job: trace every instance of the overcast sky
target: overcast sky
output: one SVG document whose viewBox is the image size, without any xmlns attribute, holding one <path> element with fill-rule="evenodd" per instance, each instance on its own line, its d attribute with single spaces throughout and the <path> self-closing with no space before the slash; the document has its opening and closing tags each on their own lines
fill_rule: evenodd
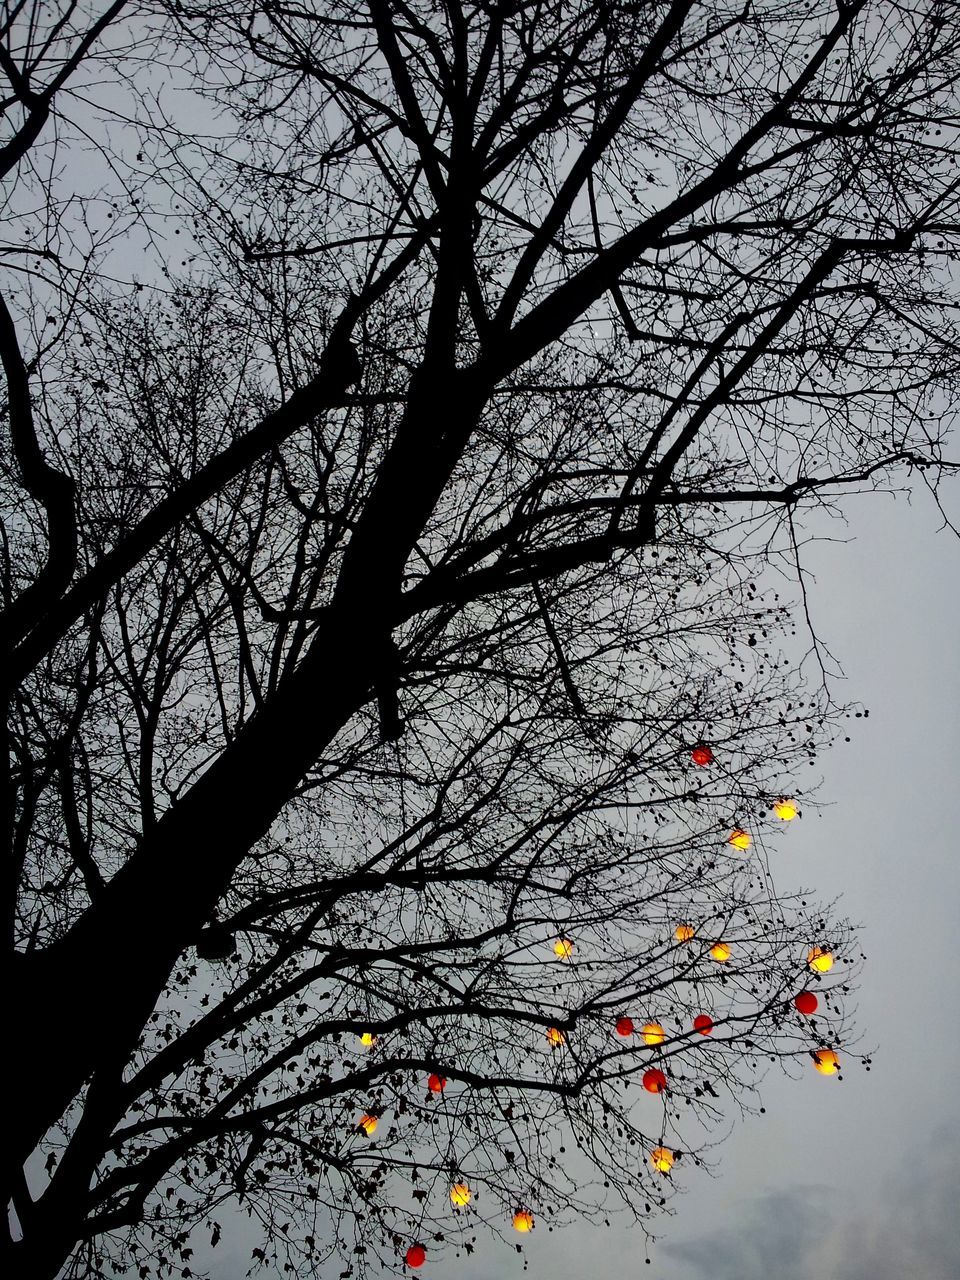
<svg viewBox="0 0 960 1280">
<path fill-rule="evenodd" d="M 957 784 L 960 755 L 960 542 L 950 532 L 938 532 L 939 517 L 924 493 L 911 503 L 878 494 L 847 501 L 850 525 L 829 527 L 833 540 L 807 548 L 804 564 L 815 576 L 810 601 L 814 622 L 847 673 L 836 695 L 868 706 L 870 719 L 852 721 L 851 740 L 822 755 L 824 814 L 805 816 L 786 831 L 779 874 L 781 888 L 810 887 L 823 899 L 842 897 L 841 909 L 861 925 L 866 961 L 858 1006 L 864 1048 L 878 1047 L 871 1072 L 849 1064 L 841 1081 L 805 1071 L 798 1081 L 771 1074 L 762 1092 L 767 1114 L 735 1123 L 719 1154 L 719 1177 L 687 1165 L 673 1218 L 660 1219 L 646 1266 L 644 1237 L 622 1217 L 608 1229 L 577 1225 L 552 1234 L 540 1229 L 525 1240 L 522 1257 L 482 1235 L 474 1257 L 434 1256 L 420 1274 L 427 1280 L 583 1280 L 603 1273 L 654 1280 L 952 1280 L 960 1276 L 960 992 L 960 789 Z M 238 1280 L 249 1265 L 250 1241 L 235 1232 L 210 1259 L 212 1280 Z M 960 518 L 960 479 L 952 485 L 952 515 Z M 333 1280 L 343 1266 L 330 1262 L 317 1280 Z"/>
<path fill-rule="evenodd" d="M 960 983 L 960 787 L 960 544 L 951 532 L 937 532 L 939 517 L 924 493 L 911 503 L 879 494 L 848 501 L 849 527 L 831 526 L 831 535 L 854 539 L 811 546 L 804 561 L 816 576 L 810 603 L 814 622 L 846 669 L 845 696 L 870 708 L 870 719 L 853 722 L 852 740 L 821 757 L 827 811 L 792 824 L 778 875 L 783 888 L 803 883 L 827 899 L 842 895 L 842 907 L 862 928 L 866 965 L 858 1004 L 864 1047 L 878 1046 L 872 1070 L 846 1069 L 842 1083 L 810 1071 L 797 1082 L 771 1074 L 763 1091 L 766 1114 L 737 1124 L 722 1150 L 717 1179 L 687 1166 L 675 1216 L 662 1222 L 647 1267 L 641 1233 L 615 1221 L 610 1229 L 573 1228 L 558 1234 L 539 1233 L 525 1246 L 529 1280 L 572 1280 L 607 1272 L 659 1280 L 867 1280 L 956 1280 L 960 1275 Z M 501 1250 L 488 1248 L 473 1266 L 443 1261 L 435 1274 L 481 1280 L 524 1274 Z M 952 514 L 960 517 L 960 483 L 953 483 Z"/>
</svg>

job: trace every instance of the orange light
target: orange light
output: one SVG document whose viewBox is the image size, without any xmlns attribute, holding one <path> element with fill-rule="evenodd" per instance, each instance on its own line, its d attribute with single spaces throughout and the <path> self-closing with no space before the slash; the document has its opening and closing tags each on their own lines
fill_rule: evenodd
<svg viewBox="0 0 960 1280">
<path fill-rule="evenodd" d="M 450 1197 L 452 1204 L 456 1207 L 464 1207 L 471 1201 L 472 1195 L 469 1186 L 463 1182 L 459 1182 L 452 1185 L 450 1191 Z"/>
<path fill-rule="evenodd" d="M 375 1045 L 377 1041 L 377 1037 L 372 1033 L 367 1030 L 360 1035 L 360 1041 L 363 1046 L 369 1048 Z"/>
<path fill-rule="evenodd" d="M 649 1045 L 655 1045 L 663 1043 L 666 1037 L 664 1029 L 661 1024 L 655 1022 L 651 1022 L 644 1025 L 641 1032 L 644 1042 Z"/>
<path fill-rule="evenodd" d="M 690 924 L 682 923 L 677 925 L 674 934 L 675 939 L 680 943 L 686 943 L 692 941 L 695 936 L 695 930 Z"/>
<path fill-rule="evenodd" d="M 747 850 L 752 845 L 752 837 L 745 830 L 737 828 L 732 831 L 728 838 L 727 843 L 733 847 L 741 851 Z"/>
<path fill-rule="evenodd" d="M 791 821 L 798 816 L 798 809 L 796 804 L 793 800 L 787 799 L 781 799 L 774 803 L 773 807 L 773 811 L 777 817 L 784 821 Z"/>
<path fill-rule="evenodd" d="M 711 957 L 717 962 L 722 963 L 728 961 L 731 955 L 731 948 L 724 942 L 718 941 L 711 947 L 710 952 Z"/>
<path fill-rule="evenodd" d="M 650 1159 L 651 1163 L 655 1169 L 664 1174 L 669 1173 L 673 1166 L 675 1161 L 674 1155 L 672 1151 L 664 1147 L 657 1147 L 651 1153 Z"/>
<path fill-rule="evenodd" d="M 439 1094 L 446 1088 L 447 1083 L 447 1079 L 437 1074 L 429 1074 L 427 1082 L 428 1088 L 431 1092 Z"/>
<path fill-rule="evenodd" d="M 691 751 L 691 759 L 697 765 L 703 767 L 709 765 L 713 759 L 713 754 L 711 748 L 705 744 L 700 744 Z"/>
<path fill-rule="evenodd" d="M 825 1075 L 834 1075 L 840 1070 L 840 1061 L 836 1052 L 827 1048 L 820 1048 L 813 1055 L 813 1064 L 816 1070 Z"/>
<path fill-rule="evenodd" d="M 528 1233 L 534 1228 L 534 1216 L 529 1210 L 518 1210 L 514 1215 L 512 1220 L 514 1229 L 521 1233 Z"/>
<path fill-rule="evenodd" d="M 812 971 L 820 973 L 826 973 L 833 967 L 834 959 L 832 952 L 826 949 L 815 946 L 808 953 L 807 962 L 808 966 Z"/>
<path fill-rule="evenodd" d="M 667 1087 L 667 1078 L 664 1072 L 657 1068 L 651 1068 L 645 1072 L 642 1078 L 642 1085 L 644 1089 L 652 1093 L 658 1094 L 664 1092 Z"/>
<path fill-rule="evenodd" d="M 554 942 L 553 949 L 554 953 L 559 959 L 566 960 L 572 956 L 574 949 L 574 944 L 569 938 L 561 937 Z"/>
<path fill-rule="evenodd" d="M 555 1048 L 562 1046 L 565 1042 L 566 1037 L 562 1031 L 554 1027 L 549 1027 L 546 1032 L 546 1037 L 551 1046 Z"/>
<path fill-rule="evenodd" d="M 359 1119 L 358 1126 L 368 1137 L 374 1133 L 378 1124 L 378 1118 L 372 1115 L 366 1114 Z"/>
</svg>

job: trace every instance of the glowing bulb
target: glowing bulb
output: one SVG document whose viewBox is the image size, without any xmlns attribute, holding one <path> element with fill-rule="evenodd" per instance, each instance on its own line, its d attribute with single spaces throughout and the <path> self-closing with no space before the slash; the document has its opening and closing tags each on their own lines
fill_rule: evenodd
<svg viewBox="0 0 960 1280">
<path fill-rule="evenodd" d="M 840 1061 L 836 1052 L 831 1049 L 820 1048 L 813 1055 L 813 1064 L 816 1070 L 825 1075 L 834 1075 L 840 1070 Z"/>
</svg>

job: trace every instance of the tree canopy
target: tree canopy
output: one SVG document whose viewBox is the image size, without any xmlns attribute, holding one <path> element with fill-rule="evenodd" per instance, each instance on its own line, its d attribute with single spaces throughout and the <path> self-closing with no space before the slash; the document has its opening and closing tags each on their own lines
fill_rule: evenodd
<svg viewBox="0 0 960 1280">
<path fill-rule="evenodd" d="M 194 1255 L 248 1215 L 260 1231 L 252 1262 L 304 1275 L 338 1257 L 344 1277 L 494 1246 L 494 1237 L 625 1207 L 649 1233 L 675 1190 L 711 1161 L 719 1117 L 752 1105 L 765 1067 L 830 1072 L 858 1056 L 844 1000 L 862 959 L 849 925 L 777 866 L 782 829 L 813 800 L 819 751 L 862 712 L 834 701 L 825 646 L 806 618 L 802 549 L 811 521 L 847 493 L 916 482 L 937 496 L 955 386 L 958 13 L 947 3 L 447 3 L 37 4 L 0 9 L 5 198 L 0 353 L 6 380 L 2 458 L 3 854 L 12 1047 L 3 1179 L 11 1216 L 2 1256 L 11 1277 L 201 1274 Z"/>
</svg>

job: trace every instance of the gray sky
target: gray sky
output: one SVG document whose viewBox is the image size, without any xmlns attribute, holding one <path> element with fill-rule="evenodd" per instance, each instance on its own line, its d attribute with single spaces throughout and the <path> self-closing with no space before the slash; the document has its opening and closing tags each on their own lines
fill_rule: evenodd
<svg viewBox="0 0 960 1280">
<path fill-rule="evenodd" d="M 955 1074 L 960 1056 L 960 860 L 957 856 L 960 815 L 958 712 L 960 705 L 960 544 L 951 532 L 936 532 L 940 517 L 922 492 L 912 503 L 878 494 L 847 501 L 850 526 L 831 525 L 826 532 L 850 541 L 816 544 L 805 551 L 804 564 L 815 576 L 809 605 L 817 628 L 848 675 L 835 696 L 867 705 L 871 717 L 851 722 L 851 740 L 820 757 L 826 811 L 794 822 L 784 838 L 778 875 L 781 888 L 809 887 L 825 900 L 841 896 L 844 911 L 861 924 L 866 963 L 860 988 L 859 1017 L 864 1049 L 878 1047 L 870 1073 L 851 1063 L 841 1081 L 805 1071 L 798 1081 L 771 1074 L 763 1089 L 766 1114 L 733 1123 L 714 1178 L 688 1165 L 674 1216 L 660 1219 L 647 1266 L 643 1236 L 620 1217 L 607 1229 L 578 1224 L 552 1234 L 540 1229 L 527 1238 L 522 1257 L 482 1234 L 473 1258 L 433 1257 L 418 1275 L 446 1280 L 577 1280 L 603 1273 L 646 1280 L 928 1280 L 958 1280 L 960 1264 L 960 1097 Z M 213 1280 L 238 1280 L 249 1266 L 250 1242 L 237 1232 L 208 1257 Z M 332 1280 L 342 1268 L 332 1262 L 317 1275 Z M 953 515 L 960 509 L 960 482 L 953 483 Z"/>
<path fill-rule="evenodd" d="M 950 532 L 936 533 L 940 520 L 928 496 L 918 492 L 912 504 L 880 494 L 848 501 L 849 527 L 830 526 L 829 535 L 853 539 L 808 547 L 804 564 L 817 575 L 809 604 L 818 631 L 842 663 L 848 678 L 836 694 L 867 705 L 870 719 L 852 722 L 851 739 L 820 758 L 825 780 L 820 796 L 830 807 L 793 824 L 783 845 L 780 887 L 803 884 L 827 899 L 842 895 L 844 911 L 861 924 L 865 966 L 858 1005 L 864 1048 L 878 1046 L 872 1070 L 846 1069 L 842 1083 L 809 1071 L 798 1082 L 771 1074 L 763 1090 L 766 1115 L 738 1122 L 721 1150 L 718 1178 L 687 1167 L 674 1218 L 662 1219 L 649 1266 L 644 1265 L 642 1234 L 615 1220 L 610 1230 L 576 1226 L 559 1234 L 536 1233 L 525 1250 L 530 1280 L 566 1280 L 606 1272 L 659 1280 L 903 1280 L 956 1280 L 960 1273 L 960 1102 L 956 1074 L 960 1053 L 960 858 L 960 789 L 957 785 L 960 756 L 960 545 Z M 435 1274 L 478 1280 L 524 1273 L 503 1251 L 488 1245 L 473 1266 L 442 1263 Z M 953 484 L 952 508 L 958 515 L 960 484 Z"/>
</svg>

